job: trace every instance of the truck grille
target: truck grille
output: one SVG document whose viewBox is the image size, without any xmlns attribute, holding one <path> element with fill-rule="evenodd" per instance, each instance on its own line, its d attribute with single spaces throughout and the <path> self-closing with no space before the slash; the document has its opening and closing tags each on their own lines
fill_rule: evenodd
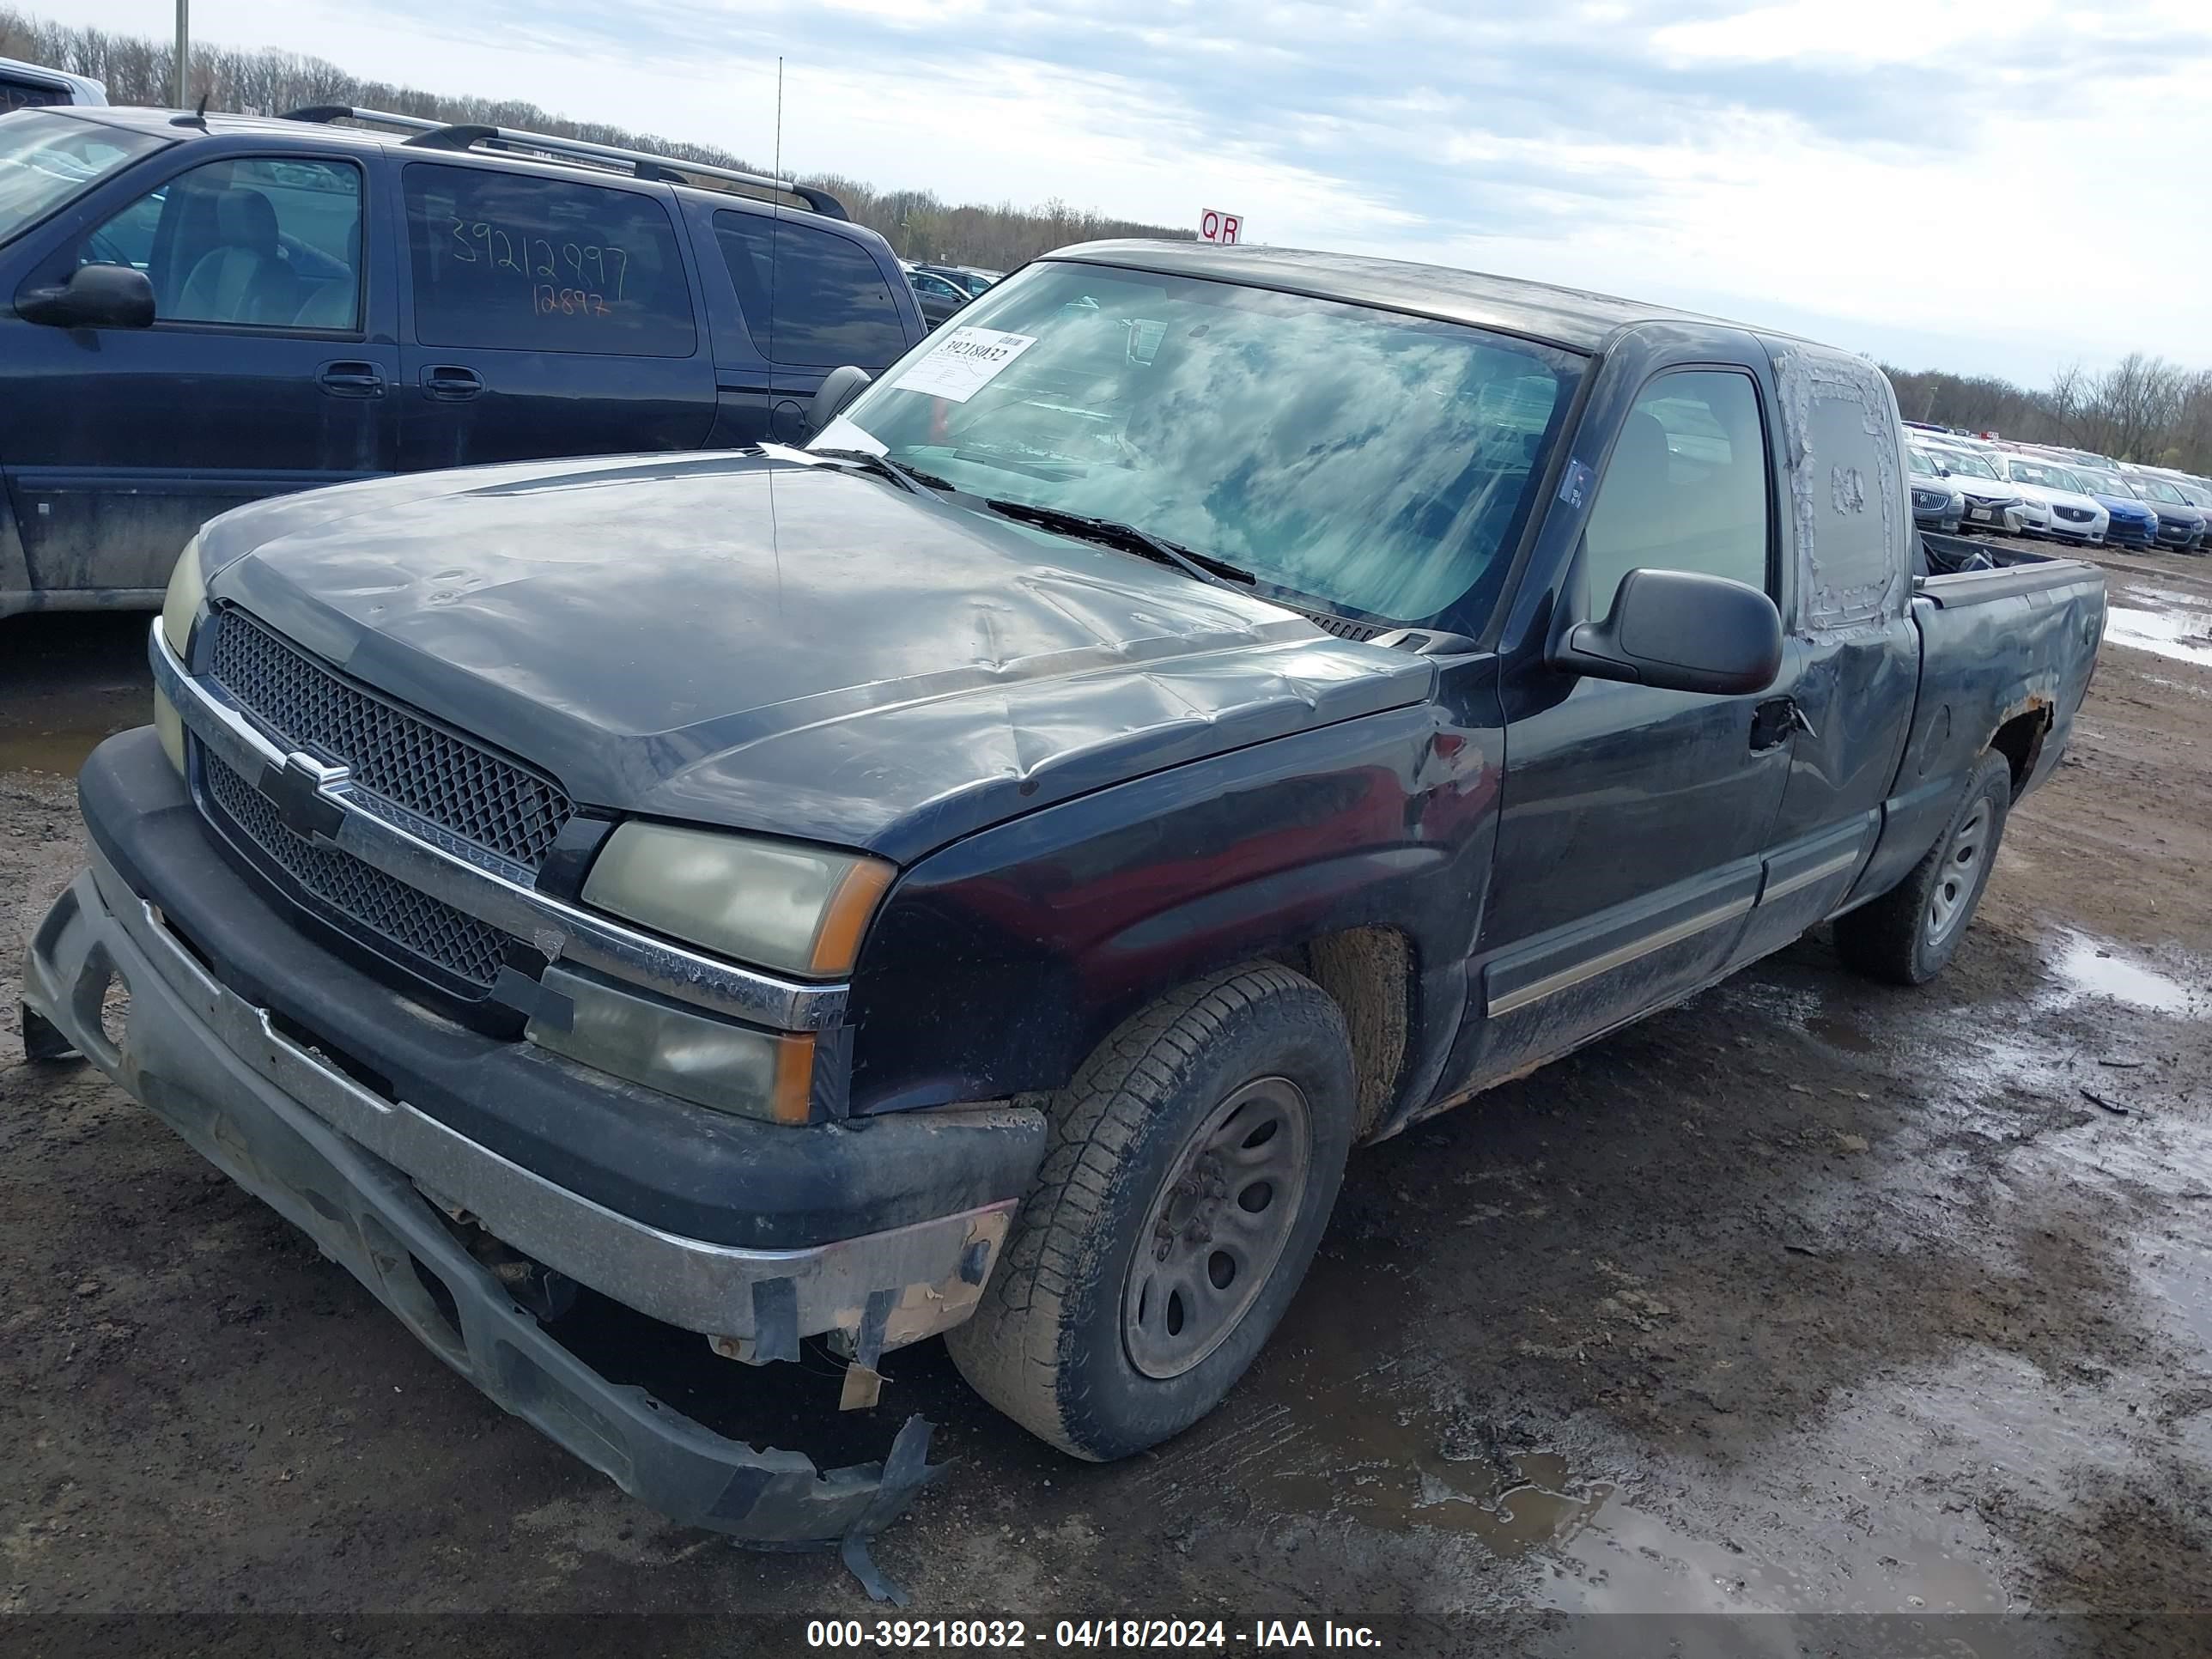
<svg viewBox="0 0 2212 1659">
<path fill-rule="evenodd" d="M 345 932 L 379 947 L 393 946 L 459 984 L 453 988 L 480 995 L 492 988 L 500 970 L 505 936 L 495 928 L 335 848 L 313 842 L 286 826 L 270 799 L 227 764 L 203 750 L 206 791 L 212 803 L 260 855 L 288 878 L 312 909 Z"/>
<path fill-rule="evenodd" d="M 552 781 L 344 679 L 240 611 L 231 608 L 219 614 L 210 665 L 211 677 L 288 745 L 350 767 L 355 787 L 434 823 L 460 839 L 536 872 L 574 808 L 565 793 Z"/>
</svg>

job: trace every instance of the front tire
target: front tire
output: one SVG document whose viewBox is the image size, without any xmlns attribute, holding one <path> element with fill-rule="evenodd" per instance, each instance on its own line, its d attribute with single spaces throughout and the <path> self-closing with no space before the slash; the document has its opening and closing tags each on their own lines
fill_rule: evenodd
<svg viewBox="0 0 2212 1659">
<path fill-rule="evenodd" d="M 1176 1435 L 1213 1410 L 1256 1356 L 1303 1280 L 1333 1207 L 1355 1126 L 1356 1093 L 1349 1038 L 1340 1009 L 1316 984 L 1288 969 L 1263 962 L 1211 976 L 1165 997 L 1112 1034 L 1051 1103 L 1051 1146 L 975 1315 L 945 1338 L 961 1374 L 992 1405 L 1041 1438 L 1076 1456 L 1101 1462 L 1131 1455 Z"/>
<path fill-rule="evenodd" d="M 1891 892 L 1838 919 L 1834 926 L 1837 950 L 1847 965 L 1871 977 L 1911 987 L 1927 983 L 1946 967 L 1963 939 L 1990 875 L 2012 799 L 2012 773 L 2006 757 L 1994 753 L 1983 757 L 1952 819 L 1929 853 Z"/>
</svg>

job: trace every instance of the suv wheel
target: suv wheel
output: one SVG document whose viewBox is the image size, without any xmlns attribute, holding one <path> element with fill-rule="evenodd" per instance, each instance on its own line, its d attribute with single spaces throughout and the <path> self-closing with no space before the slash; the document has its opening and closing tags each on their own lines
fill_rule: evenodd
<svg viewBox="0 0 2212 1659">
<path fill-rule="evenodd" d="M 963 1377 L 999 1410 L 1061 1450 L 1097 1462 L 1126 1456 L 1173 1436 L 1211 1412 L 1247 1368 L 1281 1316 L 1308 1268 L 1335 1198 L 1355 1125 L 1354 1072 L 1345 1022 L 1334 1001 L 1307 978 L 1273 963 L 1255 963 L 1201 981 L 1164 999 L 1113 1033 L 1051 1103 L 1052 1145 L 976 1315 L 945 1339 Z"/>
</svg>

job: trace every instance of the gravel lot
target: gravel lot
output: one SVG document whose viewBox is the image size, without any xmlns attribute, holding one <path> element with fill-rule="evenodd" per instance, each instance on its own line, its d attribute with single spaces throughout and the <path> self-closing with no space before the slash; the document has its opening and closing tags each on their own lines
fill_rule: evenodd
<svg viewBox="0 0 2212 1659">
<path fill-rule="evenodd" d="M 1027 1440 L 965 1393 L 935 1343 L 894 1356 L 880 1408 L 838 1419 L 831 1364 L 755 1374 L 631 1326 L 599 1333 L 610 1358 L 690 1411 L 836 1463 L 878 1455 L 909 1411 L 939 1423 L 937 1452 L 959 1460 L 876 1549 L 922 1616 L 1218 1615 L 1253 1618 L 1380 1620 L 1390 1651 L 1589 1650 L 1600 1627 L 1656 1639 L 1657 1618 L 1759 1611 L 1798 1617 L 1698 1626 L 1699 1651 L 1888 1650 L 1923 1623 L 1827 1619 L 1838 1613 L 2100 1613 L 2002 1626 L 2006 1643 L 2058 1651 L 2212 1653 L 2212 561 L 2111 553 L 2116 622 L 2065 767 L 2014 816 L 1982 915 L 1949 975 L 1915 994 L 1849 977 L 1818 934 L 1691 1003 L 1356 1158 L 1322 1260 L 1273 1345 L 1221 1412 L 1170 1448 L 1114 1468 L 1079 1467 Z M 664 1522 L 478 1397 L 295 1233 L 87 1069 L 21 1064 L 12 978 L 26 936 L 81 856 L 69 771 L 97 736 L 143 718 L 142 618 L 55 617 L 0 623 L 0 1242 L 9 1285 L 0 1330 L 0 1610 L 314 1614 L 318 1633 L 386 1613 L 497 1614 L 471 1646 L 534 1644 L 514 1613 L 651 1612 L 702 1620 L 667 1644 L 743 1652 L 757 1615 L 879 1616 L 832 1556 L 762 1556 Z"/>
</svg>

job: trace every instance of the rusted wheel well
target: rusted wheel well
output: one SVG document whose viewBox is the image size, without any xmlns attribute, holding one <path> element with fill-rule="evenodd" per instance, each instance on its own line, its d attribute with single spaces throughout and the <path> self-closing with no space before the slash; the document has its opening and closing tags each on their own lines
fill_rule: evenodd
<svg viewBox="0 0 2212 1659">
<path fill-rule="evenodd" d="M 2013 799 L 2017 801 L 2032 775 L 2051 723 L 2051 711 L 2048 703 L 2037 702 L 2003 722 L 1991 739 L 1990 749 L 2005 756 L 2011 771 Z"/>
<path fill-rule="evenodd" d="M 1352 1039 L 1357 1079 L 1355 1144 L 1372 1133 L 1391 1103 L 1405 1060 L 1409 1035 L 1413 981 L 1413 954 L 1409 939 L 1394 928 L 1363 926 L 1316 938 L 1285 958 L 1321 986 L 1342 1010 Z"/>
</svg>

